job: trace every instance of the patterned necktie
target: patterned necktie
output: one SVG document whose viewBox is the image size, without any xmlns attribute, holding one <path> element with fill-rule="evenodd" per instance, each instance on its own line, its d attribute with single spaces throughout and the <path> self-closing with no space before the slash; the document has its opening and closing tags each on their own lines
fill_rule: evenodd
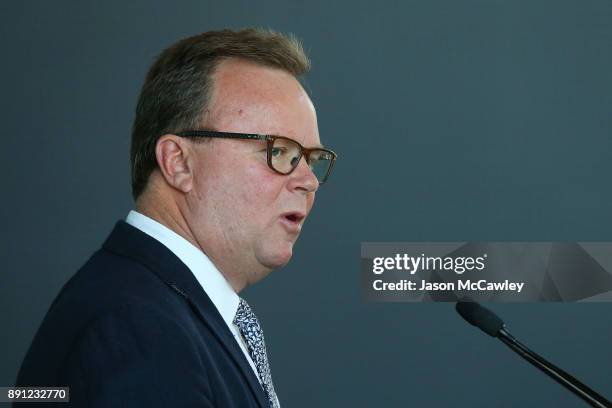
<svg viewBox="0 0 612 408">
<path fill-rule="evenodd" d="M 267 357 L 264 340 L 263 332 L 255 315 L 245 300 L 241 298 L 237 312 L 233 322 L 239 329 L 248 347 L 249 353 L 255 365 L 268 399 L 271 408 L 281 408 L 273 386 L 270 369 Z"/>
</svg>

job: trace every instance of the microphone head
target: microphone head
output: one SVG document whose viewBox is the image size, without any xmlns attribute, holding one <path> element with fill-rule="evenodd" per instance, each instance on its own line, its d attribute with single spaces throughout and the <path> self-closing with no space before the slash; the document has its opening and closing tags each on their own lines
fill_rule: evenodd
<svg viewBox="0 0 612 408">
<path fill-rule="evenodd" d="M 504 326 L 504 322 L 496 315 L 491 311 L 481 306 L 477 303 L 472 301 L 459 301 L 456 305 L 457 312 L 469 323 L 479 328 L 483 331 L 491 336 L 496 337 L 498 336 L 499 332 Z"/>
</svg>

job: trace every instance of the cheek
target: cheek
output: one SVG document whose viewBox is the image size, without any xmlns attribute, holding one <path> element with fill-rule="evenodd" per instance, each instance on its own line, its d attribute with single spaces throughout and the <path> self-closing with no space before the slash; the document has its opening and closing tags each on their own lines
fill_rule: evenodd
<svg viewBox="0 0 612 408">
<path fill-rule="evenodd" d="M 252 207 L 257 208 L 260 213 L 264 210 L 274 210 L 276 202 L 283 185 L 279 176 L 268 169 L 266 165 L 265 169 L 261 164 L 257 163 L 246 167 L 244 177 L 247 181 L 244 186 L 242 199 L 247 203 L 251 203 Z"/>
</svg>

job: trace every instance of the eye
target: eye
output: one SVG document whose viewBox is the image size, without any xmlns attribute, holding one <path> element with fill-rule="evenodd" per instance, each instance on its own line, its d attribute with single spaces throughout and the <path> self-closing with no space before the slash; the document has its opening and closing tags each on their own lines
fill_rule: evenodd
<svg viewBox="0 0 612 408">
<path fill-rule="evenodd" d="M 278 157 L 285 153 L 287 149 L 282 147 L 273 147 L 271 150 L 272 157 Z"/>
</svg>

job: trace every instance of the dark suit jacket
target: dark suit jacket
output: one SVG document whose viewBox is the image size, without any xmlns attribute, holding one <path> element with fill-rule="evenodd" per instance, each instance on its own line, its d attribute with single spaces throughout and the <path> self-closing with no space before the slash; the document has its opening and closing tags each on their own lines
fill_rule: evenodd
<svg viewBox="0 0 612 408">
<path fill-rule="evenodd" d="M 158 241 L 123 221 L 119 221 L 103 245 L 61 290 L 44 319 L 24 360 L 17 379 L 17 386 L 69 386 L 71 404 L 59 403 L 60 407 L 268 407 L 267 398 L 251 367 L 221 316 L 191 272 L 174 254 Z"/>
</svg>

